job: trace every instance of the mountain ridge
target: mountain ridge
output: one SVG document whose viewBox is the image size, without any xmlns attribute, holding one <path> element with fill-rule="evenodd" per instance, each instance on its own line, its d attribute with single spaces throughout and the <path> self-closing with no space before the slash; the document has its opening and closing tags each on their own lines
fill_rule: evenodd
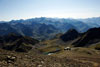
<svg viewBox="0 0 100 67">
<path fill-rule="evenodd" d="M 49 39 L 53 38 L 56 34 L 60 33 L 64 33 L 68 31 L 70 29 L 76 29 L 77 31 L 82 33 L 87 31 L 88 29 L 96 27 L 99 27 L 99 24 L 98 26 L 96 22 L 95 26 L 93 26 L 94 24 L 95 23 L 88 25 L 89 24 L 81 20 L 75 19 L 65 19 L 67 18 L 63 19 L 65 18 L 60 19 L 58 18 L 50 18 L 42 17 L 40 18 L 35 18 L 23 20 L 24 19 L 18 20 L 14 20 L 4 23 L 0 23 L 1 27 L 0 25 L 0 35 L 5 35 L 10 33 L 14 33 L 26 36 L 29 36 L 35 38 L 39 40 Z M 100 18 L 96 18 L 99 19 L 100 19 Z"/>
<path fill-rule="evenodd" d="M 33 48 L 31 47 L 37 43 L 39 43 L 39 41 L 33 38 L 25 36 L 13 34 L 7 34 L 9 35 L 0 36 L 0 48 L 13 51 L 22 52 L 27 52 Z"/>
</svg>

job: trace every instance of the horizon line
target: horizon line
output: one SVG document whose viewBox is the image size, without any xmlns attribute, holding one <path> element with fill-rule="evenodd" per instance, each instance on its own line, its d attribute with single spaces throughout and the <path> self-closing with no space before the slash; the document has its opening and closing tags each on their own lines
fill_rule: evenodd
<svg viewBox="0 0 100 67">
<path fill-rule="evenodd" d="M 0 20 L 1 21 L 6 21 L 19 20 L 26 20 L 36 18 L 43 18 L 41 17 L 46 18 L 52 18 L 65 19 L 84 19 L 95 18 L 100 17 L 100 16 L 92 17 L 82 17 L 78 18 L 77 16 L 77 18 L 71 17 L 47 17 L 43 16 L 40 16 L 36 17 L 32 17 L 26 18 L 14 19 L 4 20 Z"/>
</svg>

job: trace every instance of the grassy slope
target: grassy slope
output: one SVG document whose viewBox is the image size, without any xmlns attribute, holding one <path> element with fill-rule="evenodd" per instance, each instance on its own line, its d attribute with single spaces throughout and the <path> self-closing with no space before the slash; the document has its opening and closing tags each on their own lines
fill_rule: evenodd
<svg viewBox="0 0 100 67">
<path fill-rule="evenodd" d="M 60 41 L 56 39 L 53 40 L 49 40 L 44 42 L 42 42 L 46 44 L 46 46 L 39 49 L 42 50 L 44 52 L 48 52 L 56 50 L 58 48 L 62 49 L 61 50 L 60 52 L 57 52 L 51 55 L 51 56 L 61 58 L 67 58 L 71 59 L 76 60 L 83 63 L 90 63 L 94 65 L 94 67 L 99 67 L 100 65 L 99 66 L 100 60 L 100 51 L 94 49 L 97 47 L 99 47 L 98 43 L 97 45 L 86 48 L 87 47 L 81 48 L 82 47 L 76 48 L 78 47 L 72 47 L 72 50 L 70 51 L 65 50 L 67 51 L 64 50 L 64 49 L 67 45 L 67 43 L 60 43 L 59 45 L 56 43 Z"/>
</svg>

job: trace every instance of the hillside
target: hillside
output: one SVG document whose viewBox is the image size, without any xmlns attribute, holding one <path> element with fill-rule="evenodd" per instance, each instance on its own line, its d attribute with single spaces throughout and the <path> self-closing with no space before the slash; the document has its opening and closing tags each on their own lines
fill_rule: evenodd
<svg viewBox="0 0 100 67">
<path fill-rule="evenodd" d="M 77 60 L 65 57 L 66 58 L 61 58 L 54 56 L 56 57 L 52 56 L 48 56 L 39 54 L 37 50 L 31 50 L 30 52 L 26 53 L 20 53 L 9 51 L 4 50 L 0 49 L 0 66 L 3 66 L 8 67 L 6 66 L 12 67 L 16 67 L 14 66 L 21 67 L 56 67 L 54 66 L 59 67 L 67 67 L 65 66 L 69 67 L 74 66 L 75 67 L 79 66 L 84 67 L 91 67 L 98 66 L 98 64 L 96 65 L 92 64 L 94 63 L 88 62 L 84 62 Z M 12 58 L 9 58 L 10 57 Z M 12 59 L 13 58 L 15 59 Z"/>
<path fill-rule="evenodd" d="M 95 40 L 92 43 L 98 42 L 99 41 L 99 37 L 96 36 L 98 35 L 94 35 L 92 34 L 97 33 L 99 36 L 99 32 L 100 28 L 93 28 L 84 33 L 80 33 L 78 32 L 74 29 L 69 30 L 69 31 L 64 34 L 57 34 L 53 39 L 49 40 L 47 40 L 39 42 L 38 40 L 25 36 L 13 34 L 10 34 L 5 36 L 1 36 L 0 39 L 0 46 L 1 44 L 0 51 L 0 65 L 3 66 L 8 66 L 12 67 L 16 66 L 21 67 L 25 66 L 36 67 L 66 67 L 72 67 L 70 66 L 77 67 L 79 66 L 84 67 L 99 67 L 100 65 L 100 60 L 99 62 L 100 57 L 99 44 L 97 44 L 94 46 L 90 46 L 91 44 L 88 43 L 90 39 L 88 40 L 85 46 L 89 44 L 89 46 L 91 47 L 73 47 L 76 46 L 77 45 L 72 43 L 76 43 L 78 41 L 79 43 L 82 42 L 77 40 L 88 39 L 92 35 L 93 36 L 92 38 L 91 40 Z M 70 46 L 71 48 L 71 50 L 65 50 L 66 46 L 67 47 Z M 83 36 L 87 34 L 87 36 L 85 37 Z M 64 37 L 64 39 L 60 38 L 63 37 Z M 74 46 L 72 46 L 73 44 Z M 95 46 L 95 50 L 94 48 Z"/>
<path fill-rule="evenodd" d="M 89 29 L 87 32 L 83 33 L 80 33 L 78 32 L 74 29 L 69 30 L 69 31 L 64 34 L 59 34 L 55 36 L 56 37 L 50 40 L 48 40 L 41 42 L 39 47 L 38 48 L 38 49 L 41 53 L 45 55 L 49 55 L 54 57 L 63 58 L 67 58 L 79 61 L 80 62 L 82 62 L 87 65 L 87 63 L 90 67 L 92 65 L 95 67 L 99 67 L 100 65 L 99 66 L 100 60 L 99 62 L 100 56 L 100 40 L 99 35 L 100 35 L 99 31 L 100 33 L 100 28 L 91 28 L 93 29 Z M 65 49 L 66 47 L 70 47 L 70 50 Z M 83 66 L 85 66 L 84 64 Z M 97 35 L 94 35 L 95 34 Z M 90 65 L 89 64 L 90 62 Z"/>
<path fill-rule="evenodd" d="M 69 30 L 64 34 L 60 36 L 61 39 L 66 42 L 67 41 L 76 39 L 79 35 L 80 37 L 80 33 L 78 33 L 75 29 L 71 29 Z"/>
<path fill-rule="evenodd" d="M 69 31 L 64 34 L 60 34 L 56 35 L 56 37 L 50 40 L 43 41 L 43 44 L 47 45 L 45 46 L 48 47 L 55 47 L 61 49 L 68 46 L 73 47 L 86 47 L 91 48 L 92 46 L 93 49 L 97 47 L 98 50 L 100 48 L 99 43 L 100 45 L 100 36 L 99 38 L 100 32 L 100 28 L 91 28 L 93 29 L 89 29 L 87 32 L 83 33 L 80 33 L 78 32 L 74 29 L 69 30 Z"/>
<path fill-rule="evenodd" d="M 3 36 L 0 37 L 0 46 L 1 44 L 0 48 L 13 51 L 22 52 L 27 52 L 32 49 L 33 45 L 34 45 L 39 42 L 38 40 L 28 37 L 19 35 L 11 34 Z"/>
<path fill-rule="evenodd" d="M 100 33 L 100 28 L 92 28 L 94 29 L 89 29 L 87 32 L 83 33 L 84 34 L 80 37 L 79 41 L 78 39 L 75 43 L 74 42 L 75 46 L 83 47 L 81 46 L 91 46 L 89 45 L 94 44 L 100 42 L 100 35 L 99 37 Z"/>
</svg>

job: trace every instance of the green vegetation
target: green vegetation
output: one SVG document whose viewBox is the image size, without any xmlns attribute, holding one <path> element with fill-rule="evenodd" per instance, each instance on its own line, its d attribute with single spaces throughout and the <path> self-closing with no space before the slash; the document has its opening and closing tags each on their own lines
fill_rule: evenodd
<svg viewBox="0 0 100 67">
<path fill-rule="evenodd" d="M 40 48 L 39 50 L 44 53 L 54 52 L 59 51 L 62 49 L 60 46 L 47 46 L 49 47 Z"/>
</svg>

